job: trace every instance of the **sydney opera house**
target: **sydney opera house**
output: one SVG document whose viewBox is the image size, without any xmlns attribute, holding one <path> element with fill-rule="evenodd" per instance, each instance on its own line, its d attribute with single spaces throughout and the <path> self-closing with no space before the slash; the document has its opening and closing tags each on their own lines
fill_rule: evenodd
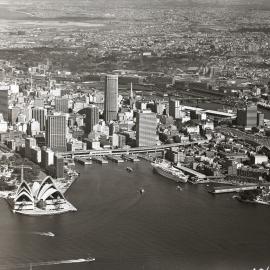
<svg viewBox="0 0 270 270">
<path fill-rule="evenodd" d="M 27 182 L 23 181 L 18 188 L 17 192 L 13 198 L 13 212 L 18 213 L 32 215 L 44 215 L 57 214 L 76 210 L 65 198 L 63 194 L 57 188 L 52 177 L 48 176 L 40 183 L 34 182 L 31 189 Z"/>
</svg>

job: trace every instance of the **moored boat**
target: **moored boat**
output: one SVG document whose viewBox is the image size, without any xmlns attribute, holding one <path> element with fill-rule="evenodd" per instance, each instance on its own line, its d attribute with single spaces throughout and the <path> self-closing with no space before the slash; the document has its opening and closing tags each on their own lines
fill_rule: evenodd
<svg viewBox="0 0 270 270">
<path fill-rule="evenodd" d="M 176 182 L 180 182 L 185 183 L 188 181 L 188 176 L 187 176 L 180 170 L 176 168 L 169 163 L 163 160 L 161 161 L 156 161 L 155 163 L 151 163 L 153 167 L 154 172 L 155 172 L 167 178 Z"/>
</svg>

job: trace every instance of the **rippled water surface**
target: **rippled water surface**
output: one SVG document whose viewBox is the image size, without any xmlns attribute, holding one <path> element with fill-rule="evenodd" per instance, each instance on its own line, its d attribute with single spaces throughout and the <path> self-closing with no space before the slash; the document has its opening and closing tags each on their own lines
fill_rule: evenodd
<svg viewBox="0 0 270 270">
<path fill-rule="evenodd" d="M 89 255 L 95 256 L 96 261 L 92 263 L 79 263 L 60 265 L 37 266 L 32 269 L 191 269 L 253 269 L 253 267 L 264 267 L 270 264 L 269 250 L 270 246 L 270 211 L 269 207 L 242 204 L 232 199 L 230 195 L 213 196 L 207 193 L 202 186 L 183 185 L 183 191 L 176 191 L 176 184 L 152 172 L 150 164 L 145 162 L 140 162 L 136 164 L 126 163 L 119 165 L 112 163 L 102 166 L 97 164 L 86 167 L 78 167 L 82 174 L 68 192 L 67 197 L 80 211 L 59 216 L 43 217 L 26 217 L 12 214 L 4 200 L 0 202 L 0 231 L 0 269 L 11 269 L 16 265 L 26 266 L 30 262 L 34 263 L 85 258 Z M 57 236 L 51 237 L 36 232 L 52 232 Z M 126 170 L 126 166 L 133 166 L 134 172 L 129 174 Z M 144 187 L 145 193 L 141 196 L 137 190 Z"/>
</svg>

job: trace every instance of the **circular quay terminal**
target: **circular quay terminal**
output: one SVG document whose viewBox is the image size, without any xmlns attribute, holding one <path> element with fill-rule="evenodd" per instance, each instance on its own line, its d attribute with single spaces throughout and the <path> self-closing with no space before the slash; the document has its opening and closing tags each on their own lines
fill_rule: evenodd
<svg viewBox="0 0 270 270">
<path fill-rule="evenodd" d="M 0 257 L 0 269 L 73 270 L 258 270 L 270 269 L 270 15 L 270 0 L 16 0 L 0 0 Z"/>
</svg>

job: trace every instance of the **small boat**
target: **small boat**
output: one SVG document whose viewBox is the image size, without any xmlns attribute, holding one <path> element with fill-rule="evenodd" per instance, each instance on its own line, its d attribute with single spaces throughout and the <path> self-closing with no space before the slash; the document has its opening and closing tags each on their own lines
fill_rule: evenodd
<svg viewBox="0 0 270 270">
<path fill-rule="evenodd" d="M 179 185 L 177 185 L 176 189 L 180 191 L 182 191 L 183 190 L 181 186 Z"/>
<path fill-rule="evenodd" d="M 145 191 L 143 188 L 139 190 L 140 194 L 142 195 Z"/>
<path fill-rule="evenodd" d="M 131 167 L 127 167 L 126 170 L 129 172 L 133 172 L 133 169 Z"/>
</svg>

